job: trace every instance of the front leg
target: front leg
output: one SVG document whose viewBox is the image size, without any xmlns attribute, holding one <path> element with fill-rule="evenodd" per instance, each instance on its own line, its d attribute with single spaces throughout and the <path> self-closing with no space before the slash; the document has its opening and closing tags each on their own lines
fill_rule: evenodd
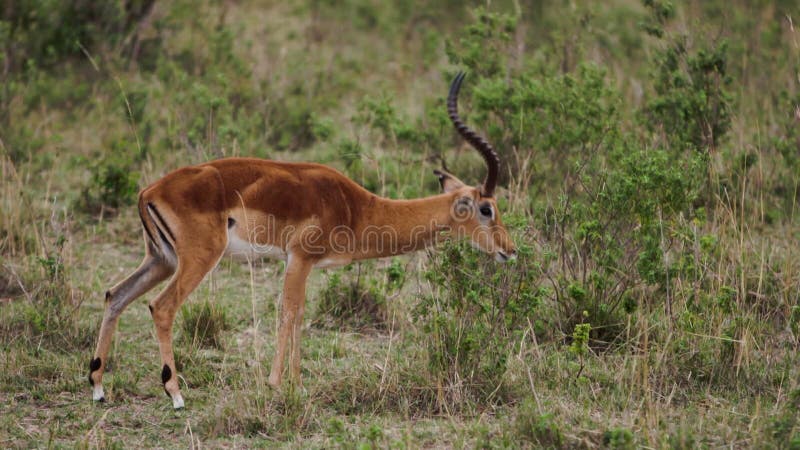
<svg viewBox="0 0 800 450">
<path fill-rule="evenodd" d="M 295 255 L 290 253 L 287 262 L 281 306 L 281 318 L 278 331 L 275 354 L 268 382 L 275 388 L 281 385 L 287 343 L 292 337 L 292 374 L 295 378 L 295 382 L 300 383 L 299 365 L 300 355 L 300 335 L 299 330 L 302 325 L 305 297 L 305 287 L 307 278 L 314 262 L 306 257 Z"/>
</svg>

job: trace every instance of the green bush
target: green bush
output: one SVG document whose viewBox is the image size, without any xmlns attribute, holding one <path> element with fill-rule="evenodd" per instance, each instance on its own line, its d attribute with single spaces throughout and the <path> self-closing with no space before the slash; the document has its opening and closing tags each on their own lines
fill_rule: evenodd
<svg viewBox="0 0 800 450">
<path fill-rule="evenodd" d="M 81 46 L 92 48 L 104 41 L 106 45 L 114 45 L 124 37 L 126 17 L 120 2 L 112 2 L 81 0 L 55 1 L 48 0 L 33 0 L 5 5 L 0 15 L 0 46 L 4 52 L 6 60 L 16 66 L 24 65 L 30 60 L 43 65 L 53 66 L 65 58 L 81 55 Z"/>
<path fill-rule="evenodd" d="M 688 148 L 701 151 L 715 149 L 730 127 L 731 119 L 732 96 L 728 91 L 732 78 L 726 73 L 727 65 L 727 46 L 724 41 L 709 48 L 701 48 L 692 52 L 685 38 L 678 38 L 658 55 L 654 72 L 654 87 L 657 93 L 649 102 L 645 110 L 648 124 L 653 130 L 663 132 L 665 140 L 678 151 Z"/>
<path fill-rule="evenodd" d="M 91 177 L 90 182 L 84 187 L 76 205 L 78 209 L 93 215 L 101 212 L 115 214 L 119 208 L 133 204 L 137 198 L 139 173 L 133 169 L 134 165 L 129 159 L 124 156 L 135 145 L 123 140 L 113 143 L 111 151 L 111 155 L 90 166 Z"/>
<path fill-rule="evenodd" d="M 421 327 L 424 333 L 423 342 L 428 354 L 428 371 L 435 383 L 444 389 L 442 398 L 446 403 L 439 407 L 458 408 L 470 401 L 484 403 L 503 399 L 503 380 L 507 367 L 507 359 L 512 348 L 520 342 L 544 299 L 550 294 L 541 283 L 541 268 L 531 256 L 530 248 L 523 244 L 517 248 L 521 258 L 514 264 L 498 265 L 484 254 L 472 248 L 467 242 L 450 243 L 431 255 L 430 266 L 424 275 L 434 288 L 432 294 L 423 296 L 412 312 L 413 318 Z"/>
</svg>

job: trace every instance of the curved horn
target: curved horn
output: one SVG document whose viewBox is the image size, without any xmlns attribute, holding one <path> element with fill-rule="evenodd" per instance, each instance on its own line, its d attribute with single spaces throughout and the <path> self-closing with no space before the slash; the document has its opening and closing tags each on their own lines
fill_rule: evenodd
<svg viewBox="0 0 800 450">
<path fill-rule="evenodd" d="M 473 147 L 481 154 L 487 166 L 488 172 L 482 188 L 482 196 L 492 197 L 496 184 L 500 161 L 498 155 L 489 143 L 482 137 L 466 126 L 461 120 L 458 115 L 457 108 L 457 98 L 461 85 L 466 74 L 463 72 L 459 72 L 451 84 L 447 102 L 447 107 L 450 119 L 461 136 Z"/>
</svg>

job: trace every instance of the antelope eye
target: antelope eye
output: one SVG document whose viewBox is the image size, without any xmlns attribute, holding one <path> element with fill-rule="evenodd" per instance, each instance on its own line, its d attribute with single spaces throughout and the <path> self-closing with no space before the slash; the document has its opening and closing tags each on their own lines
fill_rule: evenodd
<svg viewBox="0 0 800 450">
<path fill-rule="evenodd" d="M 487 217 L 491 217 L 492 215 L 492 210 L 491 206 L 485 205 L 486 206 L 481 206 L 479 210 L 482 215 Z"/>
</svg>

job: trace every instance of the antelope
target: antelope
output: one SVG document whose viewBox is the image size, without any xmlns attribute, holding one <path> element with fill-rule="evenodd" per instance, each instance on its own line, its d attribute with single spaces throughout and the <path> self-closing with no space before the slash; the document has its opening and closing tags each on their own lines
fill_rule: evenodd
<svg viewBox="0 0 800 450">
<path fill-rule="evenodd" d="M 282 383 L 286 350 L 290 346 L 290 378 L 300 384 L 300 342 L 305 300 L 306 281 L 311 269 L 341 266 L 357 260 L 385 257 L 415 251 L 432 245 L 445 238 L 469 238 L 472 244 L 502 262 L 516 258 L 515 246 L 502 223 L 494 195 L 500 160 L 491 145 L 462 122 L 457 111 L 457 97 L 465 75 L 461 71 L 452 82 L 447 101 L 448 114 L 457 131 L 484 158 L 488 172 L 483 184 L 477 187 L 469 186 L 445 170 L 434 170 L 443 192 L 433 196 L 409 200 L 394 200 L 375 195 L 334 169 L 321 164 L 284 162 L 252 158 L 227 158 L 181 168 L 169 173 L 140 192 L 137 204 L 145 243 L 145 258 L 133 273 L 106 292 L 104 313 L 88 378 L 93 388 L 93 401 L 105 401 L 102 380 L 113 335 L 120 315 L 131 302 L 171 276 L 169 283 L 149 304 L 156 331 L 162 364 L 161 381 L 176 410 L 183 407 L 172 346 L 173 321 L 180 306 L 223 256 L 270 257 L 285 260 L 285 270 L 276 347 L 268 382 L 277 389 Z"/>
</svg>

